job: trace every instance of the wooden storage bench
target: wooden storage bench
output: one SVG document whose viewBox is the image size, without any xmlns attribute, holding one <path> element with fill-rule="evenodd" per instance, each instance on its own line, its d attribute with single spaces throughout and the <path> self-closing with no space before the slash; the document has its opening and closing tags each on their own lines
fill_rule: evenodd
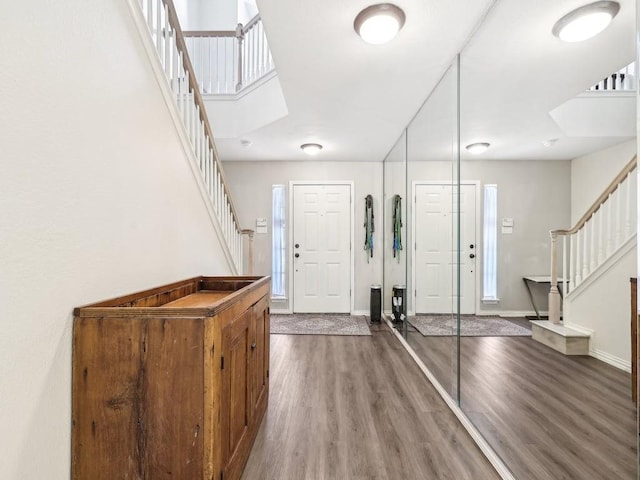
<svg viewBox="0 0 640 480">
<path fill-rule="evenodd" d="M 73 341 L 72 444 L 72 479 L 180 479 L 236 479 L 240 477 L 267 406 L 269 366 L 269 277 L 198 277 L 75 309 Z"/>
</svg>

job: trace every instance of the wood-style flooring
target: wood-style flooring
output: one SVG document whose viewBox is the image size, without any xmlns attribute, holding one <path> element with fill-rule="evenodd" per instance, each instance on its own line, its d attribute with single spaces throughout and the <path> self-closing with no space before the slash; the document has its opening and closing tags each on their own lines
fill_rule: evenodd
<svg viewBox="0 0 640 480">
<path fill-rule="evenodd" d="M 382 326 L 370 336 L 349 337 L 310 335 L 271 335 L 270 395 L 268 408 L 242 477 L 247 480 L 295 480 L 314 479 L 361 480 L 368 479 L 409 480 L 415 479 L 490 480 L 499 478 L 467 433 L 388 328 Z"/>
<path fill-rule="evenodd" d="M 527 337 L 462 337 L 460 341 L 461 361 L 461 407 L 518 479 L 553 480 L 565 479 L 578 480 L 629 480 L 637 478 L 635 408 L 631 398 L 630 374 L 587 356 L 565 356 Z M 444 337 L 424 337 L 416 332 L 410 332 L 408 341 L 425 364 L 449 391 L 455 391 L 455 339 Z"/>
</svg>

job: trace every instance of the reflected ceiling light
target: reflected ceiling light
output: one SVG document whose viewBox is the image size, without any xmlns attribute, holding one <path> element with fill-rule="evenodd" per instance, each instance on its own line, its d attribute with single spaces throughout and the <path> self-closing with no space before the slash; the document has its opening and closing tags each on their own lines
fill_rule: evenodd
<svg viewBox="0 0 640 480">
<path fill-rule="evenodd" d="M 315 143 L 305 143 L 307 144 L 302 144 L 300 147 L 305 153 L 312 156 L 318 154 L 323 147 L 322 145 Z"/>
<path fill-rule="evenodd" d="M 393 4 L 385 3 L 369 6 L 360 12 L 355 19 L 354 24 L 354 29 L 366 43 L 377 45 L 386 43 L 393 39 L 405 23 L 405 15 L 402 9 Z"/>
<path fill-rule="evenodd" d="M 557 21 L 552 30 L 553 34 L 562 40 L 568 42 L 579 42 L 593 37 L 605 29 L 616 15 L 620 8 L 620 4 L 615 1 L 598 1 L 593 3 L 580 7 L 572 11 Z"/>
<path fill-rule="evenodd" d="M 490 144 L 485 142 L 478 142 L 480 143 L 476 143 L 470 144 L 465 147 L 469 152 L 473 154 L 478 155 L 483 153 L 489 148 Z"/>
</svg>

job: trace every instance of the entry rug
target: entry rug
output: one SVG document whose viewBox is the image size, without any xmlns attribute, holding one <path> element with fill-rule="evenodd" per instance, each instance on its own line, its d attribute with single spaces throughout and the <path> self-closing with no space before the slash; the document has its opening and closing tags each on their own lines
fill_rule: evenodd
<svg viewBox="0 0 640 480">
<path fill-rule="evenodd" d="M 485 316 L 463 315 L 461 317 L 460 336 L 532 336 L 531 330 L 500 317 L 494 316 Z M 456 319 L 450 315 L 419 315 L 417 316 L 409 316 L 408 321 L 412 325 L 424 336 L 454 336 L 456 327 Z"/>
<path fill-rule="evenodd" d="M 310 314 L 276 315 L 272 314 L 270 317 L 270 334 L 277 334 L 304 335 L 333 335 L 360 336 L 371 335 L 367 321 L 366 316 L 335 315 L 337 314 Z"/>
</svg>

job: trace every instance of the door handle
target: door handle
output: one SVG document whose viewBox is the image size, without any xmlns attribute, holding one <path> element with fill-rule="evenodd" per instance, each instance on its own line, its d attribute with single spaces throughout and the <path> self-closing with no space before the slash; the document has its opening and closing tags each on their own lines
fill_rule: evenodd
<svg viewBox="0 0 640 480">
<path fill-rule="evenodd" d="M 475 259 L 475 254 L 471 253 L 469 256 L 469 258 L 473 259 L 474 257 Z"/>
<path fill-rule="evenodd" d="M 297 242 L 295 245 L 296 250 L 298 247 L 299 249 L 299 245 Z"/>
<path fill-rule="evenodd" d="M 294 256 L 296 258 L 297 258 L 301 255 L 299 253 L 295 253 Z"/>
</svg>

